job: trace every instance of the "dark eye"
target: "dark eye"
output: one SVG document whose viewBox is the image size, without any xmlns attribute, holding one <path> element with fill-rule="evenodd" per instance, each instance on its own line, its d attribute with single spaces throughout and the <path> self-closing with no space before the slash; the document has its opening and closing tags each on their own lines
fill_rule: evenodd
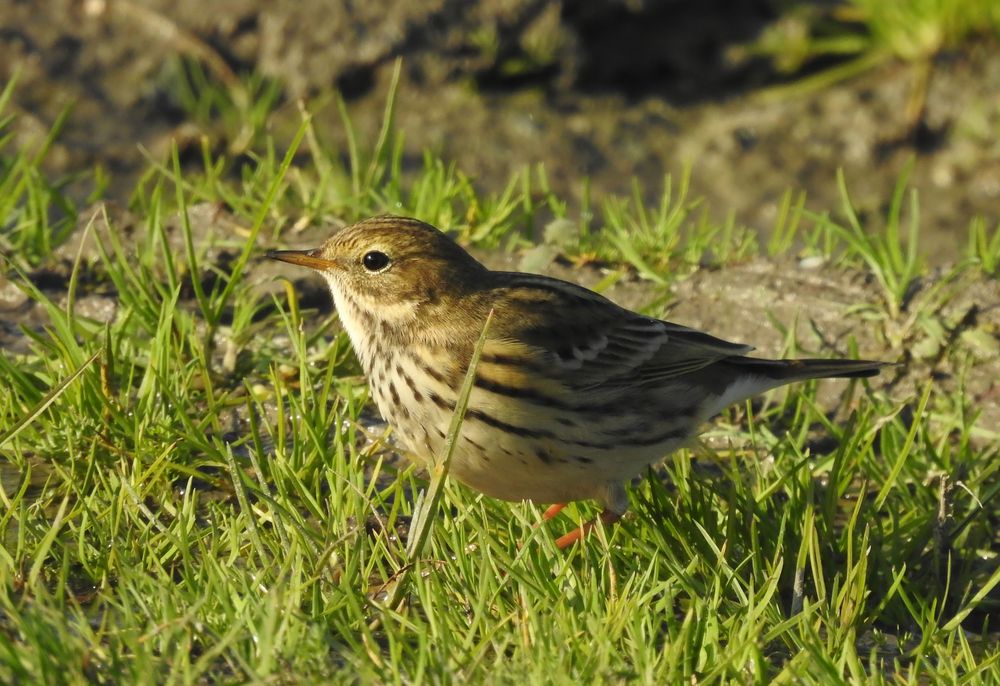
<svg viewBox="0 0 1000 686">
<path fill-rule="evenodd" d="M 364 255 L 362 261 L 365 269 L 371 272 L 377 272 L 383 269 L 389 265 L 390 261 L 389 257 L 385 253 L 378 251 L 370 251 Z"/>
</svg>

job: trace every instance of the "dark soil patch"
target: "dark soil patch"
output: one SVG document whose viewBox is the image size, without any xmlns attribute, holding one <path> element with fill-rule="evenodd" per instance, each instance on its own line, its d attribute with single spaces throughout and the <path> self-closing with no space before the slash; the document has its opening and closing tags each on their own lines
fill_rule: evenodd
<svg viewBox="0 0 1000 686">
<path fill-rule="evenodd" d="M 514 171 L 530 164 L 544 163 L 554 190 L 571 199 L 580 195 L 583 176 L 590 176 L 593 200 L 628 192 L 631 177 L 639 177 L 651 199 L 659 192 L 663 175 L 694 163 L 692 186 L 718 220 L 733 212 L 738 221 L 767 232 L 775 219 L 778 202 L 786 188 L 806 189 L 813 210 L 839 208 L 834 172 L 843 167 L 856 203 L 870 226 L 877 228 L 898 174 L 911 155 L 917 158 L 912 183 L 921 193 L 922 244 L 928 253 L 943 263 L 961 253 L 969 220 L 982 214 L 992 226 L 1000 217 L 1000 109 L 1000 61 L 996 44 L 978 44 L 936 60 L 922 118 L 915 126 L 904 117 L 913 73 L 907 65 L 890 63 L 848 82 L 803 97 L 763 100 L 758 91 L 778 78 L 762 62 L 729 60 L 732 46 L 751 40 L 774 15 L 774 2 L 741 3 L 738 12 L 721 0 L 699 3 L 544 2 L 537 0 L 409 3 L 397 0 L 344 4 L 313 0 L 292 1 L 225 0 L 206 12 L 204 2 L 43 0 L 0 5 L 0 79 L 20 71 L 15 124 L 20 140 L 41 137 L 69 101 L 75 104 L 70 124 L 48 162 L 57 171 L 76 171 L 99 163 L 113 174 L 112 197 L 124 198 L 145 163 L 139 145 L 156 157 L 164 155 L 171 141 L 194 147 L 202 130 L 212 135 L 214 123 L 193 123 L 179 106 L 176 90 L 179 55 L 199 63 L 219 80 L 253 69 L 282 83 L 286 100 L 271 125 L 277 135 L 297 123 L 296 97 L 312 97 L 321 134 L 338 145 L 344 136 L 328 95 L 336 87 L 347 97 L 358 128 L 371 137 L 379 126 L 392 60 L 405 58 L 398 121 L 406 139 L 407 158 L 419 164 L 421 150 L 429 147 L 473 176 L 481 189 L 499 193 Z"/>
</svg>

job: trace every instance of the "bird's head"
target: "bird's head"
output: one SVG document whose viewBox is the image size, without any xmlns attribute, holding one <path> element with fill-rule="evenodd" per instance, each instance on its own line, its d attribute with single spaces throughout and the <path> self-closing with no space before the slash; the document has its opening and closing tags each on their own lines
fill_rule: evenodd
<svg viewBox="0 0 1000 686">
<path fill-rule="evenodd" d="M 342 318 L 352 314 L 347 309 L 357 310 L 360 317 L 390 324 L 411 321 L 423 315 L 456 307 L 462 296 L 483 284 L 489 271 L 444 233 L 422 221 L 394 216 L 380 216 L 362 221 L 338 231 L 320 247 L 312 250 L 285 250 L 268 252 L 267 257 L 315 269 L 327 280 Z"/>
</svg>

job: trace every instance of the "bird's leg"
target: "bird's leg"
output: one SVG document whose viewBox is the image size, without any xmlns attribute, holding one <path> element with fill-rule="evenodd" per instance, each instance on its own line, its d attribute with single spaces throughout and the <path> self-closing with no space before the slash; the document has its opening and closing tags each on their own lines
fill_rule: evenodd
<svg viewBox="0 0 1000 686">
<path fill-rule="evenodd" d="M 567 505 L 567 503 L 558 503 L 550 506 L 542 513 L 542 521 L 547 521 L 552 519 L 557 516 Z M 541 524 L 537 522 L 534 526 L 536 527 Z M 521 544 L 519 543 L 517 548 L 521 549 Z"/>
<path fill-rule="evenodd" d="M 574 543 L 584 538 L 596 525 L 598 519 L 605 525 L 609 525 L 615 523 L 622 517 L 622 513 L 606 509 L 597 517 L 591 520 L 562 536 L 555 541 L 556 546 L 561 549 L 565 549 Z"/>
</svg>

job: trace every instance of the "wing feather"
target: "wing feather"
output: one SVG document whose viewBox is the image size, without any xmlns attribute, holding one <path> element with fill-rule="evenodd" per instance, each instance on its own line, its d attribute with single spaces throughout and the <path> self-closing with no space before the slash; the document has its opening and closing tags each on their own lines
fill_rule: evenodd
<svg viewBox="0 0 1000 686">
<path fill-rule="evenodd" d="M 570 390 L 585 391 L 599 387 L 620 389 L 662 383 L 701 369 L 725 358 L 742 355 L 752 350 L 751 346 L 728 342 L 690 328 L 634 313 L 616 305 L 602 296 L 570 283 L 546 277 L 518 275 L 517 279 L 506 279 L 502 288 L 497 289 L 495 335 L 536 349 L 548 374 L 557 378 Z"/>
</svg>

